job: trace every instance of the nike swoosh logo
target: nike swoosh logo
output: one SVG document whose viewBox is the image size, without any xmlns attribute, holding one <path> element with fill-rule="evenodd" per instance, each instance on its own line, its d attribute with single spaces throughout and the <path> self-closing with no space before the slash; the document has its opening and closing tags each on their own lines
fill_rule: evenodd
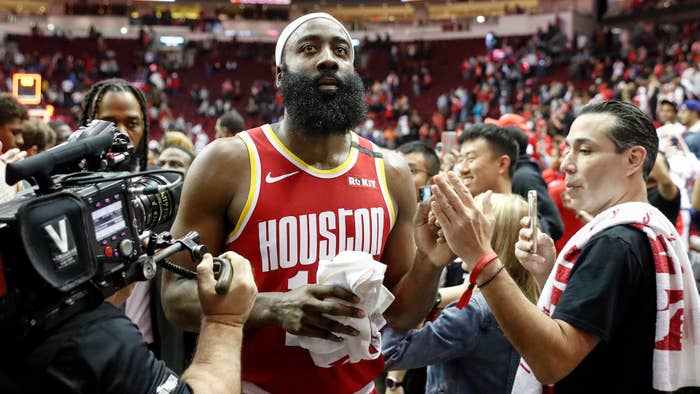
<svg viewBox="0 0 700 394">
<path fill-rule="evenodd" d="M 271 172 L 268 172 L 265 179 L 266 183 L 270 183 L 269 184 L 277 182 L 289 177 L 290 177 L 298 173 L 299 173 L 299 171 L 295 171 L 290 173 L 289 173 L 278 176 L 275 177 L 271 176 Z"/>
</svg>

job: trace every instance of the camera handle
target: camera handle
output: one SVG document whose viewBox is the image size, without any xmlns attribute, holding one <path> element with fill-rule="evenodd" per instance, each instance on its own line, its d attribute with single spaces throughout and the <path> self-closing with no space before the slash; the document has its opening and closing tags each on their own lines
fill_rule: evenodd
<svg viewBox="0 0 700 394">
<path fill-rule="evenodd" d="M 181 238 L 177 239 L 173 239 L 171 234 L 167 231 L 159 234 L 150 233 L 147 254 L 150 260 L 163 268 L 187 278 L 192 279 L 196 278 L 197 273 L 180 266 L 172 263 L 166 260 L 170 256 L 186 249 L 195 263 L 200 263 L 204 255 L 209 252 L 207 247 L 200 243 L 201 239 L 199 235 L 196 231 L 191 231 Z M 216 293 L 222 295 L 227 293 L 233 278 L 233 270 L 231 262 L 227 259 L 215 257 L 214 260 L 214 275 L 217 281 L 215 287 Z M 154 249 L 159 249 L 163 248 L 156 253 Z"/>
</svg>

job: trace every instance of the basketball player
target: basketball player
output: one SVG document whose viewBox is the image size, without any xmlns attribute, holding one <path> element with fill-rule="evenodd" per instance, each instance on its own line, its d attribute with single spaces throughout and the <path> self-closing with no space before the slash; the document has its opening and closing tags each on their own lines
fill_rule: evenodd
<svg viewBox="0 0 700 394">
<path fill-rule="evenodd" d="M 353 68 L 354 51 L 348 30 L 331 15 L 316 12 L 293 21 L 281 34 L 276 47 L 276 82 L 284 99 L 285 115 L 282 122 L 242 132 L 235 137 L 215 140 L 194 161 L 185 184 L 180 207 L 172 231 L 177 237 L 194 228 L 214 253 L 233 249 L 251 261 L 259 291 L 254 309 L 248 321 L 243 359 L 243 392 L 365 393 L 373 391 L 372 381 L 383 369 L 383 359 L 338 364 L 326 369 L 315 365 L 306 349 L 287 345 L 286 333 L 342 341 L 338 334 L 357 335 L 355 329 L 329 319 L 326 315 L 363 317 L 365 312 L 348 305 L 360 300 L 345 288 L 314 284 L 318 262 L 346 250 L 366 251 L 388 266 L 383 283 L 397 298 L 384 315 L 390 326 L 403 331 L 416 326 L 433 305 L 440 271 L 453 258 L 444 244 L 435 244 L 435 229 L 427 223 L 427 203 L 416 216 L 416 197 L 409 168 L 400 156 L 386 152 L 351 131 L 365 116 L 362 81 Z M 199 325 L 199 304 L 196 297 L 196 283 L 170 274 L 164 278 L 164 298 L 169 319 L 193 330 Z M 194 267 L 186 255 L 176 260 L 183 266 Z"/>
</svg>

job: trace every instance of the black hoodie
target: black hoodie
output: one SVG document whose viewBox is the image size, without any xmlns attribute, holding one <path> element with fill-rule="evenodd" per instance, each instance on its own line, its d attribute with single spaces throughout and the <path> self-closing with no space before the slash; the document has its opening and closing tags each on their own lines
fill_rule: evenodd
<svg viewBox="0 0 700 394">
<path fill-rule="evenodd" d="M 549 194 L 547 186 L 542 176 L 542 170 L 539 164 L 527 155 L 520 155 L 516 163 L 516 168 L 512 178 L 512 192 L 520 195 L 527 199 L 528 190 L 533 189 L 537 191 L 538 210 L 540 226 L 541 231 L 545 232 L 556 242 L 562 235 L 564 230 L 564 226 L 560 215 L 556 205 Z"/>
</svg>

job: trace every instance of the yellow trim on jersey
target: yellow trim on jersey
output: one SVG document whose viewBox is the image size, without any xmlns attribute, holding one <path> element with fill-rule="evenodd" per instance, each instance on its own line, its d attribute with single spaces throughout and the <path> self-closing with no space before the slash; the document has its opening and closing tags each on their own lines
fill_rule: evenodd
<svg viewBox="0 0 700 394">
<path fill-rule="evenodd" d="M 241 235 L 240 234 L 250 218 L 252 214 L 253 208 L 257 201 L 260 188 L 260 177 L 259 175 L 261 170 L 256 148 L 254 143 L 249 135 L 245 132 L 237 134 L 239 136 L 246 146 L 248 152 L 250 167 L 250 183 L 248 195 L 245 206 L 244 207 L 233 230 L 228 235 L 227 243 L 232 242 Z"/>
<path fill-rule="evenodd" d="M 390 214 L 390 230 L 394 226 L 396 219 L 397 213 L 394 207 L 394 205 L 389 189 L 386 177 L 384 161 L 383 157 L 375 159 L 379 170 L 377 171 L 381 186 L 381 190 L 384 197 L 387 208 Z M 382 151 L 374 144 L 372 144 L 375 151 Z"/>
<path fill-rule="evenodd" d="M 298 167 L 312 174 L 321 175 L 335 175 L 340 174 L 348 170 L 355 162 L 360 152 L 355 148 L 351 146 L 348 156 L 344 162 L 335 168 L 329 169 L 319 169 L 305 162 L 285 146 L 268 123 L 262 126 L 263 131 L 273 146 L 279 151 L 289 160 Z M 356 134 L 351 132 L 351 138 L 353 142 L 358 142 L 358 138 Z"/>
</svg>

